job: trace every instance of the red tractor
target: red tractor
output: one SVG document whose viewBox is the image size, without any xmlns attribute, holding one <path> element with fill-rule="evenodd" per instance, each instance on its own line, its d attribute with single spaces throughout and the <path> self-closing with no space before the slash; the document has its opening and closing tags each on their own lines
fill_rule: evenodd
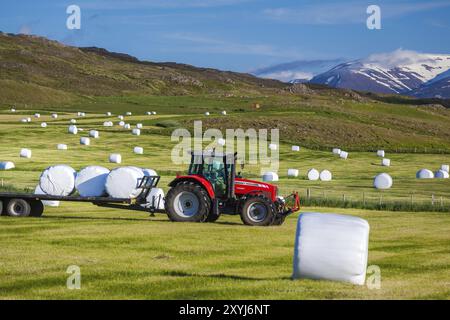
<svg viewBox="0 0 450 320">
<path fill-rule="evenodd" d="M 281 225 L 288 215 L 299 210 L 299 197 L 297 191 L 285 198 L 278 196 L 278 186 L 262 182 L 244 179 L 240 175 L 236 176 L 236 166 L 237 154 L 220 154 L 213 152 L 191 153 L 191 161 L 188 175 L 179 175 L 169 184 L 170 188 L 165 198 L 165 209 L 170 220 L 180 222 L 215 222 L 221 214 L 239 214 L 244 224 L 255 226 Z M 288 201 L 294 202 L 292 208 L 287 205 Z"/>
</svg>

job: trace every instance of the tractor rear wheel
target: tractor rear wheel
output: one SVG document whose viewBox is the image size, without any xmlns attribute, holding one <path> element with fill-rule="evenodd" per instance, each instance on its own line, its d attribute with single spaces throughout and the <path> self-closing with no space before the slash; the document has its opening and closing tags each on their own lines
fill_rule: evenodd
<svg viewBox="0 0 450 320">
<path fill-rule="evenodd" d="M 275 217 L 276 212 L 275 207 L 272 201 L 261 195 L 255 195 L 247 198 L 244 202 L 241 208 L 241 212 L 240 216 L 244 224 L 252 226 L 267 226 L 272 225 Z"/>
<path fill-rule="evenodd" d="M 211 200 L 205 189 L 200 185 L 190 181 L 184 181 L 177 184 L 175 187 L 171 188 L 167 194 L 165 201 L 165 208 L 168 216 L 171 221 L 180 222 L 204 222 L 206 221 L 211 209 Z"/>
</svg>

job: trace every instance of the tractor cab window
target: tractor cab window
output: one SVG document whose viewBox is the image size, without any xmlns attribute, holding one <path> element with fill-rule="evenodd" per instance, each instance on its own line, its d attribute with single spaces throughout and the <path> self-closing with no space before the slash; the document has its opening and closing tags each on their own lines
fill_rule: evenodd
<svg viewBox="0 0 450 320">
<path fill-rule="evenodd" d="M 197 174 L 202 176 L 210 182 L 214 189 L 216 194 L 220 197 L 222 196 L 226 196 L 227 192 L 229 166 L 224 163 L 224 157 L 204 156 L 201 162 L 201 155 L 195 155 L 192 160 L 194 160 L 190 167 L 189 174 Z"/>
</svg>

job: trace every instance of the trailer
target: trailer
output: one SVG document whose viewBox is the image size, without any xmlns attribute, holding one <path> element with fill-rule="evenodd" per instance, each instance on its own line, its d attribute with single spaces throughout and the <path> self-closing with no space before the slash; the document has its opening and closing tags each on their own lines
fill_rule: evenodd
<svg viewBox="0 0 450 320">
<path fill-rule="evenodd" d="M 152 189 L 157 187 L 161 176 L 145 176 L 139 183 L 138 188 L 140 191 L 139 195 L 135 198 L 92 197 L 68 196 L 57 196 L 41 194 L 6 192 L 0 193 L 0 214 L 16 217 L 38 217 L 42 216 L 44 209 L 43 201 L 81 202 L 87 202 L 98 206 L 131 210 L 140 211 L 146 211 L 151 213 L 160 212 L 165 212 L 164 210 L 158 209 L 162 201 L 165 201 L 160 197 L 152 197 L 152 199 L 147 198 Z"/>
</svg>

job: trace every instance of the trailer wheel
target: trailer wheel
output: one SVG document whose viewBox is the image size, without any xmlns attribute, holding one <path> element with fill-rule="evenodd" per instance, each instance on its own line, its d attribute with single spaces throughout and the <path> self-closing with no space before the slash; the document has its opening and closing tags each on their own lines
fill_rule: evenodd
<svg viewBox="0 0 450 320">
<path fill-rule="evenodd" d="M 34 200 L 30 202 L 31 207 L 31 211 L 30 216 L 35 217 L 41 217 L 44 211 L 44 206 L 41 200 Z"/>
<path fill-rule="evenodd" d="M 9 216 L 16 217 L 26 217 L 30 215 L 31 211 L 31 207 L 29 203 L 26 200 L 22 199 L 11 199 L 8 203 L 7 208 L 6 206 L 6 211 Z"/>
<path fill-rule="evenodd" d="M 249 196 L 243 203 L 240 216 L 244 224 L 252 226 L 267 226 L 272 225 L 275 215 L 275 208 L 273 202 L 261 195 L 257 195 L 253 196 Z"/>
<path fill-rule="evenodd" d="M 4 201 L 0 200 L 0 216 L 3 215 L 3 202 Z"/>
<path fill-rule="evenodd" d="M 207 218 L 211 208 L 211 201 L 206 191 L 199 185 L 190 181 L 184 181 L 177 184 L 175 187 L 171 188 L 167 194 L 165 201 L 165 208 L 168 216 L 171 221 L 180 222 L 204 222 Z"/>
</svg>

